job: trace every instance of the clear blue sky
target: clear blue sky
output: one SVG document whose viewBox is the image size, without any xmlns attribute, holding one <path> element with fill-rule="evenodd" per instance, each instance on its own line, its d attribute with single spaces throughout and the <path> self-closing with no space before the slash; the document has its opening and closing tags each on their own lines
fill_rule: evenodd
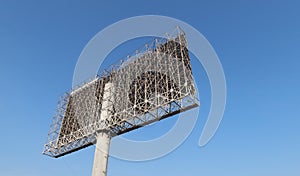
<svg viewBox="0 0 300 176">
<path fill-rule="evenodd" d="M 269 1 L 254 0 L 244 1 L 239 0 L 181 1 L 165 1 L 159 0 L 141 1 L 26 1 L 4 0 L 0 2 L 0 137 L 0 176 L 87 176 L 91 175 L 94 146 L 59 159 L 52 159 L 41 154 L 53 113 L 59 96 L 71 88 L 73 71 L 78 57 L 85 44 L 99 31 L 109 25 L 122 19 L 138 15 L 153 14 L 170 16 L 187 22 L 201 32 L 211 43 L 217 52 L 222 63 L 227 81 L 228 97 L 224 118 L 217 133 L 211 142 L 203 148 L 198 147 L 198 141 L 209 110 L 210 102 L 210 86 L 205 73 L 198 62 L 193 61 L 193 67 L 198 86 L 200 90 L 201 106 L 197 127 L 183 145 L 170 154 L 162 158 L 145 162 L 131 162 L 110 158 L 108 175 L 112 176 L 193 175 L 218 176 L 224 175 L 235 176 L 283 176 L 300 176 L 300 82 L 300 2 L 296 0 L 281 1 L 277 0 Z M 135 137 L 141 134 L 153 134 L 164 131 L 167 126 L 173 123 L 173 118 L 130 134 Z M 122 56 L 128 54 L 123 50 Z"/>
</svg>

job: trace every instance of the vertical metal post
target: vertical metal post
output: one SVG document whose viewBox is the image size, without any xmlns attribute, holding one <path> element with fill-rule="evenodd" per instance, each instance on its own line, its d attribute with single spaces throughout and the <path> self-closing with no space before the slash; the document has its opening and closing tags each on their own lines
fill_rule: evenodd
<svg viewBox="0 0 300 176">
<path fill-rule="evenodd" d="M 109 153 L 110 141 L 111 137 L 109 131 L 102 131 L 97 134 L 95 153 L 94 156 L 94 163 L 93 167 L 92 176 L 107 176 L 107 168 Z M 103 98 L 101 111 L 100 120 L 103 121 L 107 120 L 110 117 L 111 113 L 112 104 L 111 101 L 112 83 L 106 83 L 105 85 Z"/>
</svg>

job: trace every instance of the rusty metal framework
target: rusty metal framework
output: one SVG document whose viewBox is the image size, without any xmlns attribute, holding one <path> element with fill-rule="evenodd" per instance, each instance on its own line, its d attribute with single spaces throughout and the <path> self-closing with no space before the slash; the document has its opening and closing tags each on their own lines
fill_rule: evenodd
<svg viewBox="0 0 300 176">
<path fill-rule="evenodd" d="M 101 75 L 99 75 L 61 97 L 58 106 L 57 112 L 53 117 L 53 121 L 48 134 L 48 139 L 44 147 L 43 153 L 52 157 L 59 157 L 88 146 L 94 144 L 96 140 L 96 134 L 102 131 L 107 131 L 113 137 L 141 127 L 154 122 L 195 107 L 199 105 L 196 95 L 192 73 L 187 43 L 185 34 L 181 29 L 177 28 L 174 34 L 167 34 L 166 38 L 155 39 L 150 43 L 146 44 L 144 48 L 112 68 Z M 101 113 L 104 113 L 105 119 Z"/>
</svg>

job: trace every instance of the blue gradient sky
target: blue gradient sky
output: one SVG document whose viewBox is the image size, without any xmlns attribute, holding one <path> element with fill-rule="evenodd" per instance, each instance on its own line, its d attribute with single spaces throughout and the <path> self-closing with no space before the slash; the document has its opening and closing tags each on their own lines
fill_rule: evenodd
<svg viewBox="0 0 300 176">
<path fill-rule="evenodd" d="M 0 2 L 0 135 L 0 176 L 68 176 L 91 176 L 94 146 L 59 159 L 52 159 L 41 154 L 53 113 L 59 96 L 71 88 L 73 71 L 79 54 L 88 41 L 100 30 L 117 21 L 131 16 L 150 14 L 165 15 L 185 21 L 201 32 L 211 43 L 217 52 L 222 63 L 227 81 L 228 94 L 227 105 L 224 118 L 217 133 L 211 142 L 203 148 L 199 148 L 197 144 L 209 110 L 210 102 L 210 85 L 201 64 L 192 58 L 193 68 L 201 99 L 201 107 L 197 125 L 192 134 L 183 145 L 165 157 L 148 162 L 131 162 L 110 158 L 108 175 L 113 176 L 187 175 L 218 176 L 222 175 L 239 176 L 263 176 L 267 175 L 278 176 L 300 176 L 300 107 L 300 79 L 300 2 L 295 0 L 251 1 L 223 0 L 201 1 L 108 1 L 25 1 L 5 0 Z M 174 123 L 176 117 L 136 131 L 126 135 L 135 138 L 150 138 L 165 131 Z M 111 54 L 111 58 L 126 56 L 135 46 L 141 46 L 140 42 L 134 41 L 129 45 L 121 46 L 118 51 Z"/>
</svg>

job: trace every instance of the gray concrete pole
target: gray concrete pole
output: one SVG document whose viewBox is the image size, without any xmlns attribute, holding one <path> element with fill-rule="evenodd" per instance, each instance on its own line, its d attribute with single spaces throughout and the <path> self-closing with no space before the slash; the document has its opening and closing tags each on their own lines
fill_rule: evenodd
<svg viewBox="0 0 300 176">
<path fill-rule="evenodd" d="M 97 139 L 95 151 L 94 158 L 94 164 L 93 169 L 92 176 L 107 176 L 107 166 L 109 154 L 110 138 L 109 134 L 106 133 L 106 132 L 102 132 L 97 135 Z"/>
<path fill-rule="evenodd" d="M 93 167 L 92 176 L 107 176 L 107 168 L 109 153 L 110 141 L 111 137 L 109 132 L 104 130 L 104 131 L 99 132 L 97 135 L 95 152 L 94 157 L 94 163 Z M 103 121 L 108 119 L 111 115 L 112 102 L 110 101 L 111 97 L 110 98 L 112 91 L 112 83 L 106 83 L 104 90 L 100 120 Z"/>
</svg>

